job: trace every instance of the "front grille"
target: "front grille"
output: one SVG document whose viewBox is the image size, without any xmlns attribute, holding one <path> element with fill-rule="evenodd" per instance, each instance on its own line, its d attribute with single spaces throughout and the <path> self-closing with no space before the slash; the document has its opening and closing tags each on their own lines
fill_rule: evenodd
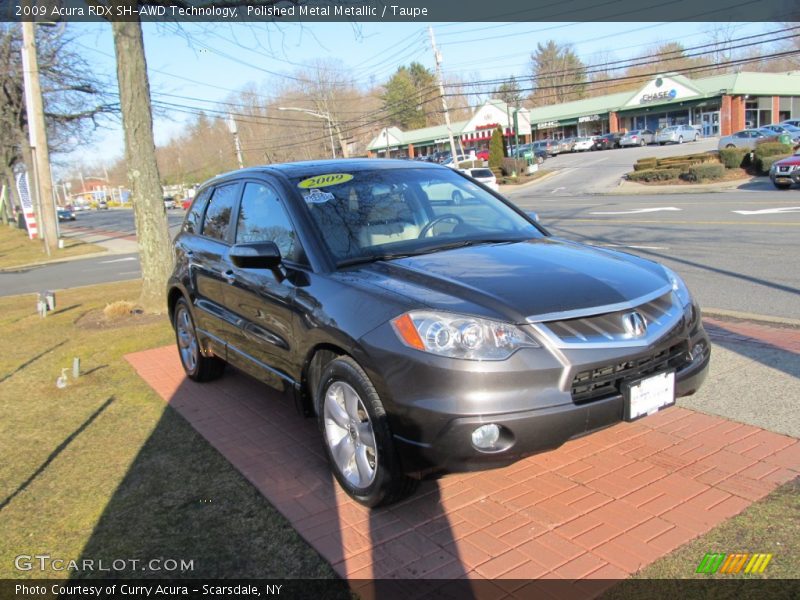
<svg viewBox="0 0 800 600">
<path fill-rule="evenodd" d="M 613 312 L 566 320 L 550 321 L 542 324 L 564 344 L 579 345 L 593 343 L 604 343 L 636 340 L 635 336 L 627 332 L 623 324 L 623 317 L 632 309 L 624 309 Z M 648 302 L 636 306 L 635 310 L 645 317 L 650 335 L 661 335 L 679 319 L 683 312 L 675 301 L 671 292 L 667 293 Z"/>
<path fill-rule="evenodd" d="M 572 398 L 574 403 L 580 404 L 620 394 L 622 383 L 633 381 L 648 375 L 670 369 L 680 370 L 689 362 L 688 349 L 688 341 L 684 340 L 666 347 L 654 353 L 633 358 L 624 362 L 617 363 L 583 371 L 577 374 L 572 381 Z"/>
</svg>

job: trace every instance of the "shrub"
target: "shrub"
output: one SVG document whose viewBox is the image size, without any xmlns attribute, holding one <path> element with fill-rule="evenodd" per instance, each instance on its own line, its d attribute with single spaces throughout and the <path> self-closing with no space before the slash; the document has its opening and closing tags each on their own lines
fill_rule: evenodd
<svg viewBox="0 0 800 600">
<path fill-rule="evenodd" d="M 502 158 L 501 169 L 504 176 L 510 176 L 514 171 L 519 176 L 525 174 L 527 167 L 527 161 L 522 159 L 506 158 Z"/>
<path fill-rule="evenodd" d="M 725 166 L 719 163 L 704 163 L 702 164 L 697 164 L 689 167 L 688 171 L 682 174 L 681 178 L 687 181 L 699 182 L 702 181 L 712 181 L 722 179 L 724 176 L 726 171 Z"/>
<path fill-rule="evenodd" d="M 656 161 L 650 162 L 646 162 L 644 163 L 640 161 L 633 165 L 634 171 L 649 170 L 656 168 Z"/>
<path fill-rule="evenodd" d="M 791 154 L 787 155 L 778 155 L 761 157 L 755 159 L 755 167 L 758 173 L 764 175 L 768 174 L 771 167 L 773 163 L 784 158 L 792 155 Z"/>
<path fill-rule="evenodd" d="M 769 156 L 782 155 L 784 156 L 792 154 L 792 150 L 791 146 L 778 142 L 766 141 L 761 143 L 757 143 L 754 152 L 754 157 L 756 161 L 760 158 Z"/>
<path fill-rule="evenodd" d="M 129 316 L 136 310 L 136 304 L 129 301 L 117 301 L 107 304 L 103 311 L 104 316 L 107 321 L 115 321 Z"/>
<path fill-rule="evenodd" d="M 501 167 L 505 152 L 502 132 L 499 127 L 493 131 L 489 146 L 489 160 L 488 160 L 490 168 L 495 169 L 500 169 Z"/>
<path fill-rule="evenodd" d="M 745 157 L 746 155 L 749 164 L 749 158 L 750 150 L 746 148 L 726 148 L 719 151 L 719 158 L 721 162 L 726 168 L 731 169 L 745 167 Z"/>
<path fill-rule="evenodd" d="M 688 161 L 684 161 L 680 162 L 659 163 L 655 170 L 675 170 L 684 171 L 686 170 L 695 163 Z"/>
<path fill-rule="evenodd" d="M 654 169 L 650 170 L 641 170 L 632 172 L 627 175 L 628 180 L 633 181 L 651 182 L 656 181 L 665 181 L 676 180 L 681 173 L 681 169 Z"/>
</svg>

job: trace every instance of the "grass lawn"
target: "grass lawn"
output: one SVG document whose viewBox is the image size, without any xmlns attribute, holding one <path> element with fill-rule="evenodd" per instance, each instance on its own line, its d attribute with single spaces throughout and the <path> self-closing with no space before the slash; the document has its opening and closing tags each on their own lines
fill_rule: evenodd
<svg viewBox="0 0 800 600">
<path fill-rule="evenodd" d="M 14 267 L 46 260 L 79 256 L 102 252 L 103 248 L 97 245 L 83 242 L 69 238 L 64 238 L 65 247 L 54 251 L 52 255 L 48 256 L 41 240 L 30 240 L 26 232 L 22 230 L 5 226 L 0 226 L 0 269 Z"/>
<path fill-rule="evenodd" d="M 138 296 L 139 282 L 127 282 L 74 289 L 58 293 L 58 310 L 42 320 L 36 313 L 32 295 L 0 298 L 0 323 L 5 349 L 0 359 L 0 579 L 26 577 L 64 577 L 64 571 L 15 571 L 15 556 L 42 554 L 65 559 L 193 559 L 194 569 L 178 577 L 302 577 L 335 578 L 333 570 L 241 475 L 137 376 L 122 355 L 172 342 L 174 336 L 166 318 L 148 316 L 122 328 L 88 328 L 74 324 L 98 321 L 84 316 L 116 300 L 133 300 Z M 63 367 L 71 367 L 74 356 L 80 356 L 84 375 L 61 390 L 54 384 Z M 141 569 L 117 573 L 121 577 L 159 576 Z"/>
</svg>

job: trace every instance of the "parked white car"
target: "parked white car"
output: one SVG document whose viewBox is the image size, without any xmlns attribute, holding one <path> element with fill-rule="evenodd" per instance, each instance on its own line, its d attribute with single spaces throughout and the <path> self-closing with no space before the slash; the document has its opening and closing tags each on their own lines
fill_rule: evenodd
<svg viewBox="0 0 800 600">
<path fill-rule="evenodd" d="M 572 150 L 573 152 L 593 150 L 594 148 L 594 137 L 577 137 L 572 146 Z"/>
<path fill-rule="evenodd" d="M 697 141 L 700 136 L 699 132 L 691 125 L 677 125 L 664 128 L 657 133 L 655 141 L 660 145 L 667 143 L 677 143 L 679 144 L 690 141 Z"/>
<path fill-rule="evenodd" d="M 778 134 L 766 129 L 746 129 L 724 137 L 720 138 L 718 145 L 718 149 L 731 148 L 747 148 L 754 149 L 757 143 L 768 139 Z"/>
<path fill-rule="evenodd" d="M 476 181 L 485 185 L 495 191 L 499 191 L 499 186 L 493 172 L 488 168 L 472 168 L 468 169 L 461 169 L 461 171 Z"/>
</svg>

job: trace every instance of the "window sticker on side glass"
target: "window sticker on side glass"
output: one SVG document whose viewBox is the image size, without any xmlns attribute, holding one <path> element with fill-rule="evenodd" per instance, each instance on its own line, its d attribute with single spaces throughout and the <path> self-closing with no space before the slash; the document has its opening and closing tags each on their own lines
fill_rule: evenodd
<svg viewBox="0 0 800 600">
<path fill-rule="evenodd" d="M 308 178 L 301 181 L 297 184 L 297 188 L 305 189 L 326 187 L 340 184 L 349 181 L 353 179 L 353 175 L 345 173 L 331 173 L 329 174 L 323 174 Z"/>
<path fill-rule="evenodd" d="M 335 199 L 334 195 L 328 192 L 324 192 L 317 189 L 311 189 L 305 196 L 305 201 L 310 204 L 320 204 L 325 203 L 331 201 Z"/>
</svg>

